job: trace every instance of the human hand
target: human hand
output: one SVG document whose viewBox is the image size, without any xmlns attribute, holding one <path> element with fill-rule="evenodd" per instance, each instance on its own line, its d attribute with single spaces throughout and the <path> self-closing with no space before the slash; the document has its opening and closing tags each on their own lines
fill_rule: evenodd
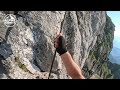
<svg viewBox="0 0 120 90">
<path fill-rule="evenodd" d="M 59 34 L 58 34 L 54 41 L 54 46 L 59 54 L 60 55 L 61 55 L 67 52 L 66 43 L 65 39 L 64 38 L 61 33 Z"/>
</svg>

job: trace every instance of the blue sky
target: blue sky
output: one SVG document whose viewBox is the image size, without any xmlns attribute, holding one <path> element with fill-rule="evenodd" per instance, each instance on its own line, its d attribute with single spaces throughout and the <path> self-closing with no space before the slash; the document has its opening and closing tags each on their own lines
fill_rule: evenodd
<svg viewBox="0 0 120 90">
<path fill-rule="evenodd" d="M 114 31 L 113 49 L 112 49 L 111 54 L 113 57 L 116 60 L 112 61 L 110 60 L 111 62 L 120 64 L 120 58 L 119 57 L 120 57 L 120 51 L 119 51 L 120 50 L 120 11 L 107 11 L 107 14 L 111 19 L 113 23 L 115 24 L 115 31 Z M 117 48 L 117 49 L 116 49 Z M 118 48 L 119 48 L 119 49 Z M 117 51 L 116 50 L 117 50 Z"/>
<path fill-rule="evenodd" d="M 120 11 L 107 11 L 107 15 L 111 17 L 112 20 L 116 27 L 119 26 L 120 26 Z"/>
<path fill-rule="evenodd" d="M 115 26 L 115 29 L 114 36 L 116 36 L 120 37 L 120 11 L 107 11 L 107 14 L 111 19 Z"/>
</svg>

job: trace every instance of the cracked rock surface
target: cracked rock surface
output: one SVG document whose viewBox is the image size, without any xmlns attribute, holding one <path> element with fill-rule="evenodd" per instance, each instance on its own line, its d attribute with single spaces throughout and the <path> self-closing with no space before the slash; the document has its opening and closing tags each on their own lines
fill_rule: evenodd
<svg viewBox="0 0 120 90">
<path fill-rule="evenodd" d="M 77 64 L 81 67 L 86 78 L 94 76 L 98 76 L 101 78 L 110 78 L 110 72 L 108 72 L 107 64 L 108 59 L 107 58 L 112 48 L 112 44 L 114 35 L 114 26 L 109 17 L 107 16 L 105 11 L 0 11 L 0 78 L 21 79 L 47 79 L 55 49 L 54 47 L 54 43 L 53 43 L 56 33 L 60 31 L 60 28 L 62 28 L 62 32 L 67 42 L 67 44 L 68 50 Z M 55 60 L 52 71 L 51 79 L 70 79 L 70 78 L 67 74 L 66 70 L 58 54 L 57 53 Z M 15 15 L 16 19 L 16 23 L 14 27 L 6 27 L 3 22 L 3 19 L 6 14 L 10 14 L 10 13 Z M 104 67 L 107 68 L 106 70 L 103 70 Z M 62 20 L 63 21 L 63 25 L 61 25 Z"/>
</svg>

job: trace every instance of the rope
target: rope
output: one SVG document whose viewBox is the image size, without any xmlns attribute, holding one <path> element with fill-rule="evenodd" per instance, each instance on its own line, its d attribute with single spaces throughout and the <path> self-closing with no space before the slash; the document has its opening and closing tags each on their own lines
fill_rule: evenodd
<svg viewBox="0 0 120 90">
<path fill-rule="evenodd" d="M 53 65 L 54 63 L 57 50 L 55 48 L 55 51 L 52 62 L 50 70 L 48 77 L 49 80 L 51 74 Z M 62 28 L 64 20 L 63 18 L 63 21 L 61 23 L 60 34 L 62 32 Z"/>
</svg>

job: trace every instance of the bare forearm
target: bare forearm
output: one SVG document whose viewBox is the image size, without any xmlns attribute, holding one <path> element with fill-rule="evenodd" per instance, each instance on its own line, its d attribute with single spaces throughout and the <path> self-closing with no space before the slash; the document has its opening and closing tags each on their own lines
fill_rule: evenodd
<svg viewBox="0 0 120 90">
<path fill-rule="evenodd" d="M 62 55 L 61 56 L 63 62 L 67 70 L 67 73 L 74 79 L 85 79 L 83 75 L 82 76 L 82 72 L 80 68 L 73 60 L 70 54 L 68 53 L 70 52 L 67 52 Z"/>
<path fill-rule="evenodd" d="M 84 79 L 83 74 L 82 76 L 82 72 L 80 68 L 73 60 L 70 54 L 68 53 L 70 52 L 67 52 L 66 44 L 65 40 L 63 36 L 62 37 L 60 33 L 55 39 L 54 42 L 54 46 L 61 57 L 64 64 L 66 68 L 68 74 L 74 79 Z"/>
</svg>

